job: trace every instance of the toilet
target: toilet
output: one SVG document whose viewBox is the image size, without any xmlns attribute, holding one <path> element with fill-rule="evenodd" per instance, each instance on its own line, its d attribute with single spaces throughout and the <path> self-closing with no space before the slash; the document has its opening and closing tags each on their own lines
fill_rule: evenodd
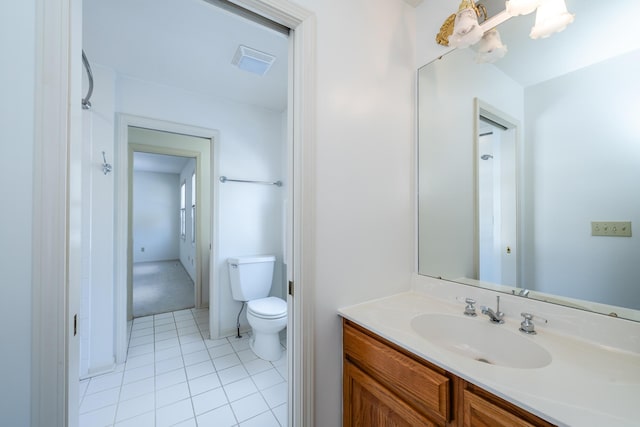
<svg viewBox="0 0 640 427">
<path fill-rule="evenodd" d="M 251 257 L 244 257 L 228 258 L 227 263 L 229 268 L 230 282 L 233 300 L 247 302 L 247 319 L 252 329 L 252 336 L 250 340 L 250 347 L 257 357 L 269 361 L 275 361 L 281 358 L 281 350 L 279 333 L 287 326 L 287 304 L 283 299 L 269 295 L 271 289 L 275 260 L 275 256 L 255 256 Z"/>
</svg>

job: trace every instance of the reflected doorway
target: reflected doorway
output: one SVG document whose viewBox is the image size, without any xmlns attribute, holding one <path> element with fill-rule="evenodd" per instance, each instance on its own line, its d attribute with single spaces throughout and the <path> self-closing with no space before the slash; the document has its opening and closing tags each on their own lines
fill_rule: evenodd
<svg viewBox="0 0 640 427">
<path fill-rule="evenodd" d="M 517 286 L 517 262 L 518 254 L 517 233 L 517 124 L 502 113 L 485 105 L 480 105 L 477 123 L 476 169 L 477 173 L 477 255 L 478 281 L 507 284 Z"/>
</svg>

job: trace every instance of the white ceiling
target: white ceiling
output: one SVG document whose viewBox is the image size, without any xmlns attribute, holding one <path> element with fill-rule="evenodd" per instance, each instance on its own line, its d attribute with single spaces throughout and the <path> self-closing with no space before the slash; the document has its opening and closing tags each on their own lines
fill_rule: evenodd
<svg viewBox="0 0 640 427">
<path fill-rule="evenodd" d="M 112 68 L 119 74 L 220 98 L 280 111 L 286 109 L 287 97 L 288 43 L 287 36 L 221 9 L 202 0 L 83 0 L 83 48 L 90 62 Z M 230 63 L 237 49 L 241 44 L 275 56 L 276 60 L 271 69 L 265 76 L 259 76 L 239 69 Z"/>
</svg>

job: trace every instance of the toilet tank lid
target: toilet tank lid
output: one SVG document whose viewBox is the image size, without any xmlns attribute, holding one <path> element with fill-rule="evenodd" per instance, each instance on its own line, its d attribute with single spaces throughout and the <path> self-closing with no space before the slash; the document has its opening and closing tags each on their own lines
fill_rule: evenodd
<svg viewBox="0 0 640 427">
<path fill-rule="evenodd" d="M 228 264 L 244 264 L 253 263 L 274 262 L 277 258 L 273 255 L 263 255 L 261 256 L 234 257 L 228 258 L 227 261 Z"/>
</svg>

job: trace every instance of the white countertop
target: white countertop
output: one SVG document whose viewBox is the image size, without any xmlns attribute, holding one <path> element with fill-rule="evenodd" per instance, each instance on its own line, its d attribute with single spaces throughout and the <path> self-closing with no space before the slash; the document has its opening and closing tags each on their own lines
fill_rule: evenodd
<svg viewBox="0 0 640 427">
<path fill-rule="evenodd" d="M 552 362 L 545 367 L 532 369 L 518 369 L 486 364 L 452 352 L 431 343 L 414 332 L 410 325 L 412 319 L 420 314 L 435 313 L 463 316 L 464 304 L 433 297 L 421 292 L 412 291 L 340 309 L 340 315 L 423 358 L 555 424 L 562 426 L 589 427 L 640 426 L 640 354 L 633 351 L 626 351 L 575 338 L 553 330 L 553 322 L 545 327 L 537 327 L 538 335 L 530 336 L 518 332 L 520 320 L 518 316 L 505 316 L 505 323 L 494 327 L 504 328 L 535 342 L 546 349 L 552 356 Z M 469 321 L 487 322 L 488 318 L 480 314 Z"/>
</svg>

